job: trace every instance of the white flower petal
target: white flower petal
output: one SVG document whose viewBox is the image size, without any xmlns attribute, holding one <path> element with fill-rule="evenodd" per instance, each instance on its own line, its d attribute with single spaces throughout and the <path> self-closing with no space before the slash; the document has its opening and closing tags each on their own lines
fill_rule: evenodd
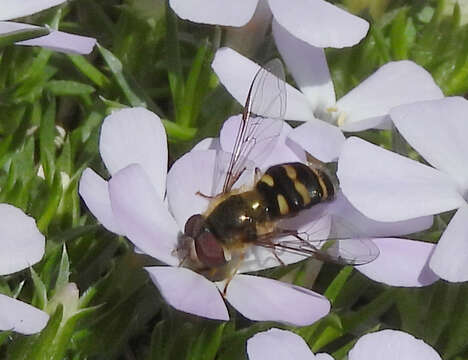
<svg viewBox="0 0 468 360">
<path fill-rule="evenodd" d="M 164 298 L 169 304 L 178 310 L 204 317 L 219 320 L 229 320 L 229 315 L 223 300 L 216 286 L 211 282 L 202 276 L 188 269 L 180 267 L 147 267 L 146 269 L 155 285 L 156 285 Z"/>
<path fill-rule="evenodd" d="M 458 210 L 443 233 L 437 245 L 429 264 L 432 270 L 443 279 L 452 282 L 468 281 L 468 270 L 467 266 L 468 260 L 468 204 Z"/>
<path fill-rule="evenodd" d="M 468 123 L 465 118 L 468 113 L 468 101 L 461 97 L 453 97 L 438 100 L 419 102 L 394 108 L 390 113 L 392 119 L 400 132 L 412 147 L 418 151 L 432 166 L 447 173 L 459 183 L 461 192 L 468 192 L 468 144 L 464 135 L 468 133 Z"/>
<path fill-rule="evenodd" d="M 229 1 L 221 0 L 170 0 L 169 3 L 174 12 L 180 17 L 194 22 L 217 25 L 232 26 L 243 26 L 251 19 L 257 6 L 258 0 Z"/>
<path fill-rule="evenodd" d="M 3 0 L 1 5 L 0 20 L 8 20 L 17 18 L 22 17 L 33 14 L 63 3 L 67 0 L 23 0 L 19 1 L 13 0 Z"/>
<path fill-rule="evenodd" d="M 300 145 L 303 149 L 316 158 L 324 162 L 329 162 L 336 161 L 341 151 L 342 146 L 345 140 L 345 137 L 340 129 L 323 121 L 317 120 L 311 120 L 293 129 L 288 135 L 291 140 Z"/>
<path fill-rule="evenodd" d="M 222 48 L 217 51 L 214 59 L 212 63 L 212 68 L 217 75 L 220 81 L 229 92 L 242 106 L 244 105 L 252 82 L 256 74 L 260 68 L 260 66 L 237 52 L 229 48 Z M 309 105 L 306 97 L 300 92 L 288 84 L 286 84 L 286 99 L 287 107 L 285 117 L 286 120 L 291 120 L 306 121 L 313 118 L 313 112 Z M 263 89 L 264 98 L 271 99 L 278 89 L 274 87 L 267 87 Z"/>
<path fill-rule="evenodd" d="M 27 215 L 20 209 L 8 204 L 0 204 L 0 275 L 5 275 L 19 271 L 31 266 L 40 261 L 44 254 L 45 242 L 45 238 L 39 231 L 33 218 Z"/>
<path fill-rule="evenodd" d="M 289 133 L 292 131 L 292 127 L 287 123 L 283 122 L 282 130 L 276 145 L 265 159 L 261 162 L 261 168 L 265 170 L 271 166 L 282 163 L 293 162 L 306 162 L 306 154 L 303 148 L 299 145 L 292 141 L 288 137 Z"/>
<path fill-rule="evenodd" d="M 108 182 L 103 179 L 91 169 L 88 168 L 83 171 L 79 184 L 79 193 L 91 212 L 106 229 L 120 235 L 124 235 L 114 217 L 111 206 L 108 187 Z"/>
<path fill-rule="evenodd" d="M 96 39 L 88 37 L 71 34 L 59 31 L 51 30 L 51 33 L 37 38 L 16 42 L 15 45 L 39 46 L 56 51 L 69 53 L 88 54 L 91 52 L 96 43 Z M 28 30 L 36 29 L 40 29 L 40 27 L 32 25 L 13 22 L 0 22 L 0 34 L 6 34 Z"/>
<path fill-rule="evenodd" d="M 292 34 L 298 38 L 316 47 L 332 47 L 339 48 L 351 46 L 359 42 L 367 33 L 369 25 L 366 21 L 339 8 L 323 0 L 296 0 L 292 3 L 284 0 L 269 0 L 270 8 L 276 21 Z"/>
<path fill-rule="evenodd" d="M 169 207 L 178 224 L 180 229 L 184 229 L 185 224 L 189 217 L 195 214 L 200 214 L 207 210 L 210 200 L 200 195 L 197 195 L 197 192 L 207 195 L 212 195 L 212 187 L 216 157 L 216 151 L 211 150 L 205 151 L 192 151 L 179 158 L 172 166 L 168 174 L 167 181 L 167 198 L 169 203 Z"/>
<path fill-rule="evenodd" d="M 339 111 L 344 120 L 339 122 L 340 127 L 346 131 L 359 131 L 374 127 L 383 127 L 388 126 L 390 120 L 388 115 L 391 108 L 404 104 L 425 100 L 439 99 L 443 97 L 443 93 L 435 83 L 431 75 L 422 67 L 411 61 L 403 61 L 391 62 L 384 65 L 355 88 L 343 97 L 337 101 L 337 106 Z"/>
<path fill-rule="evenodd" d="M 39 332 L 46 326 L 49 319 L 48 314 L 28 304 L 1 294 L 0 295 L 0 330 L 5 331 L 12 330 L 19 333 L 27 335 Z"/>
<path fill-rule="evenodd" d="M 336 98 L 333 84 L 331 78 L 325 55 L 324 50 L 310 45 L 293 36 L 274 20 L 272 25 L 273 33 L 279 51 L 288 68 L 302 92 L 306 95 L 312 109 L 325 109 L 335 104 Z"/>
<path fill-rule="evenodd" d="M 405 235 L 425 230 L 431 227 L 433 223 L 433 216 L 426 216 L 402 221 L 392 222 L 383 222 L 373 220 L 365 216 L 354 207 L 352 205 L 340 191 L 336 196 L 335 200 L 327 206 L 327 213 L 331 214 L 334 220 L 334 234 L 342 238 L 357 236 L 360 237 L 380 237 Z"/>
<path fill-rule="evenodd" d="M 315 360 L 334 360 L 334 358 L 330 355 L 326 353 L 318 353 L 317 355 L 316 353 Z"/>
<path fill-rule="evenodd" d="M 356 269 L 371 279 L 391 286 L 414 287 L 418 287 L 430 285 L 439 279 L 428 266 L 428 262 L 436 245 L 434 244 L 425 242 L 396 238 L 380 238 L 373 240 L 380 250 L 380 253 L 377 259 L 367 264 L 356 267 Z"/>
<path fill-rule="evenodd" d="M 441 358 L 434 349 L 421 340 L 417 339 L 411 335 L 401 331 L 389 330 L 383 330 L 362 336 L 351 350 L 348 355 L 349 360 L 436 360 L 441 360 Z"/>
<path fill-rule="evenodd" d="M 116 220 L 127 237 L 142 251 L 170 265 L 178 265 L 179 261 L 173 253 L 177 246 L 177 242 L 180 231 L 175 221 L 169 213 L 165 205 L 156 192 L 143 168 L 137 164 L 132 164 L 116 173 L 109 181 L 109 191 L 112 209 Z"/>
<path fill-rule="evenodd" d="M 162 200 L 164 197 L 166 180 L 168 155 L 167 148 L 167 143 L 165 130 L 159 117 L 155 114 L 143 108 L 127 108 L 121 110 L 115 111 L 104 120 L 102 127 L 99 145 L 101 156 L 109 172 L 113 175 L 120 170 L 131 164 L 136 163 L 141 165 L 147 173 L 153 184 L 157 193 Z"/>
<path fill-rule="evenodd" d="M 299 326 L 309 325 L 320 319 L 329 313 L 330 308 L 330 304 L 328 300 L 322 296 L 307 289 L 267 278 L 247 275 L 236 275 L 229 284 L 227 289 L 226 298 L 242 315 L 249 319 L 257 321 L 276 321 Z M 256 298 L 256 302 L 251 300 Z"/>
<path fill-rule="evenodd" d="M 216 138 L 208 137 L 203 139 L 194 146 L 190 151 L 194 151 L 213 150 L 218 150 L 220 149 L 219 138 Z"/>
<path fill-rule="evenodd" d="M 316 358 L 309 348 L 306 342 L 298 335 L 290 331 L 273 328 L 269 330 L 262 332 L 256 334 L 247 341 L 247 353 L 250 360 L 264 360 L 268 359 L 283 360 L 314 360 Z"/>
<path fill-rule="evenodd" d="M 462 206 L 466 202 L 458 192 L 456 183 L 442 172 L 364 141 L 353 136 L 345 142 L 338 164 L 338 173 L 341 189 L 352 205 L 369 218 L 380 221 L 399 221 L 443 212 Z"/>
</svg>

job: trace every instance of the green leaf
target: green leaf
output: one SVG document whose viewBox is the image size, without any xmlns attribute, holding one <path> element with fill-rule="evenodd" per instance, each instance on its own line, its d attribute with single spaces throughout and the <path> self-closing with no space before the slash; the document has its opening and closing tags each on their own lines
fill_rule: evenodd
<svg viewBox="0 0 468 360">
<path fill-rule="evenodd" d="M 169 140 L 187 141 L 193 139 L 193 138 L 197 132 L 197 129 L 193 128 L 184 127 L 174 122 L 164 119 L 162 119 L 163 124 L 166 130 Z"/>
<path fill-rule="evenodd" d="M 190 354 L 187 358 L 187 360 L 214 360 L 215 358 L 221 343 L 225 323 L 221 323 L 212 326 L 208 324 L 209 325 L 204 326 L 201 332 L 197 331 L 196 339 L 193 344 L 189 352 Z"/>
<path fill-rule="evenodd" d="M 33 304 L 40 309 L 45 309 L 46 306 L 48 301 L 47 298 L 47 292 L 45 284 L 43 282 L 31 266 L 30 270 L 35 290 Z"/>
<path fill-rule="evenodd" d="M 82 309 L 77 312 L 69 318 L 64 322 L 63 319 L 60 327 L 55 337 L 53 344 L 53 350 L 49 352 L 50 360 L 63 360 L 67 349 L 70 345 L 71 340 L 74 333 L 77 322 L 81 319 L 94 313 L 100 306 L 90 308 Z"/>
<path fill-rule="evenodd" d="M 208 56 L 210 59 L 211 57 L 209 53 L 207 57 L 208 50 L 208 43 L 204 41 L 204 44 L 199 47 L 191 68 L 185 88 L 183 105 L 178 113 L 179 117 L 176 119 L 178 124 L 187 127 L 195 125 L 196 115 L 193 111 L 196 107 L 196 103 L 203 100 L 199 96 L 199 90 L 203 88 L 209 88 L 205 78 L 205 84 L 199 84 L 200 78 Z"/>
<path fill-rule="evenodd" d="M 332 354 L 333 359 L 338 360 L 345 359 L 348 353 L 354 346 L 358 339 L 354 339 L 343 346 L 334 352 Z M 379 325 L 381 324 L 377 324 L 377 325 L 365 332 L 367 333 L 371 333 L 379 330 L 381 326 Z"/>
<path fill-rule="evenodd" d="M 237 330 L 235 328 L 235 319 L 231 319 L 231 321 L 225 325 L 223 340 L 219 349 L 217 359 L 232 360 L 247 359 L 246 348 L 246 344 L 247 340 L 258 332 L 265 331 L 273 327 L 273 326 L 278 327 L 278 323 L 266 322 L 262 322 L 254 323 L 250 326 Z"/>
<path fill-rule="evenodd" d="M 343 335 L 344 333 L 343 325 L 342 325 L 340 317 L 336 314 L 330 312 L 325 318 L 320 321 L 314 329 L 311 337 L 310 331 L 306 338 L 308 338 L 308 342 L 311 346 L 311 351 L 316 352 L 321 349 L 325 346 Z M 302 333 L 299 329 L 298 333 Z"/>
<path fill-rule="evenodd" d="M 55 127 L 56 105 L 55 97 L 51 97 L 45 112 L 41 120 L 39 131 L 40 159 L 46 181 L 50 185 L 52 184 L 55 173 L 55 152 L 56 152 L 54 140 L 55 140 Z"/>
<path fill-rule="evenodd" d="M 435 284 L 436 291 L 430 303 L 430 308 L 427 314 L 424 316 L 425 330 L 424 338 L 427 343 L 434 345 L 437 343 L 440 337 L 450 326 L 450 321 L 453 315 L 453 309 L 456 303 L 459 292 L 459 285 L 455 284 L 447 284 L 443 282 L 439 282 Z"/>
<path fill-rule="evenodd" d="M 41 48 L 38 55 L 35 56 L 31 64 L 27 69 L 27 71 L 22 74 L 21 80 L 25 80 L 29 78 L 42 77 L 44 69 L 48 63 L 50 58 L 53 53 L 52 51 L 44 48 Z"/>
<path fill-rule="evenodd" d="M 345 266 L 339 273 L 328 287 L 324 294 L 324 296 L 328 298 L 332 304 L 333 305 L 336 299 L 345 285 L 349 277 L 352 273 L 353 269 L 353 267 L 349 266 Z"/>
<path fill-rule="evenodd" d="M 399 289 L 396 294 L 395 298 L 397 307 L 401 316 L 401 329 L 421 338 L 425 337 L 425 324 L 424 320 L 430 310 L 430 305 L 436 293 L 436 284 L 425 288 L 405 289 Z"/>
<path fill-rule="evenodd" d="M 89 79 L 96 85 L 101 88 L 105 86 L 109 85 L 110 81 L 100 70 L 88 61 L 85 57 L 81 55 L 67 54 L 67 56 L 71 62 L 75 65 L 78 70 Z"/>
<path fill-rule="evenodd" d="M 175 340 L 174 332 L 171 329 L 171 325 L 170 321 L 163 320 L 158 323 L 154 328 L 152 333 L 151 340 L 150 351 L 147 360 L 167 360 L 171 359 L 171 354 Z M 186 356 L 179 356 L 178 359 L 181 359 Z M 181 335 L 179 332 L 179 337 Z"/>
<path fill-rule="evenodd" d="M 96 287 L 94 286 L 87 288 L 86 290 L 81 296 L 79 300 L 79 308 L 85 308 L 92 300 L 96 295 L 98 291 Z"/>
<path fill-rule="evenodd" d="M 182 121 L 181 118 L 181 113 L 185 96 L 184 78 L 181 64 L 178 34 L 177 17 L 172 10 L 170 6 L 166 6 L 166 63 L 170 88 L 174 105 L 174 110 L 176 122 Z"/>
<path fill-rule="evenodd" d="M 78 238 L 92 233 L 101 228 L 101 225 L 84 225 L 68 229 L 61 233 L 56 234 L 48 239 L 50 242 L 63 244 L 68 243 Z"/>
<path fill-rule="evenodd" d="M 54 313 L 51 317 L 46 327 L 35 340 L 33 344 L 30 349 L 30 351 L 24 359 L 31 360 L 56 360 L 55 354 L 57 353 L 55 342 L 60 339 L 57 337 L 63 317 L 63 306 L 59 305 Z"/>
<path fill-rule="evenodd" d="M 37 226 L 41 232 L 46 233 L 48 227 L 50 223 L 53 219 L 57 211 L 61 198 L 63 190 L 62 186 L 61 173 L 56 173 L 52 184 L 49 188 L 49 194 L 45 209 L 40 217 L 37 222 Z"/>
<path fill-rule="evenodd" d="M 62 151 L 56 162 L 56 167 L 58 171 L 63 172 L 68 175 L 72 173 L 74 165 L 72 156 L 71 149 L 70 137 L 67 136 L 64 141 L 62 147 Z"/>
<path fill-rule="evenodd" d="M 9 339 L 12 335 L 12 331 L 0 331 L 0 349 L 7 339 Z"/>
<path fill-rule="evenodd" d="M 391 61 L 390 51 L 390 47 L 382 31 L 383 30 L 376 26 L 371 26 L 370 30 L 370 34 L 375 41 L 376 46 L 382 59 L 384 63 Z"/>
<path fill-rule="evenodd" d="M 60 96 L 77 96 L 88 95 L 94 92 L 96 90 L 92 86 L 82 83 L 74 81 L 68 80 L 50 80 L 46 85 L 46 89 L 50 91 L 53 95 Z"/>
<path fill-rule="evenodd" d="M 456 302 L 451 307 L 447 306 L 447 310 L 451 312 L 451 320 L 447 325 L 444 332 L 441 336 L 445 341 L 445 346 L 443 352 L 443 358 L 450 358 L 468 349 L 467 339 L 468 327 L 468 304 L 467 300 L 468 294 L 468 286 L 466 283 L 461 286 Z"/>
<path fill-rule="evenodd" d="M 0 294 L 3 294 L 11 297 L 12 293 L 12 292 L 8 283 L 6 279 L 7 278 L 0 278 Z"/>
<path fill-rule="evenodd" d="M 146 103 L 140 99 L 138 97 L 133 91 L 130 87 L 123 73 L 123 68 L 122 64 L 118 58 L 108 50 L 101 45 L 97 44 L 99 50 L 109 68 L 113 75 L 116 81 L 126 98 L 133 107 L 146 107 Z"/>
<path fill-rule="evenodd" d="M 394 301 L 394 295 L 397 289 L 391 288 L 385 290 L 371 301 L 370 303 L 364 306 L 357 311 L 353 313 L 344 315 L 342 318 L 343 327 L 346 332 L 350 332 L 360 326 L 377 318 L 384 313 L 393 305 Z"/>
<path fill-rule="evenodd" d="M 400 60 L 407 59 L 408 55 L 408 44 L 406 28 L 407 28 L 407 9 L 405 8 L 400 11 L 393 22 L 391 27 L 390 38 L 392 49 L 392 55 L 395 60 Z"/>
<path fill-rule="evenodd" d="M 11 32 L 0 36 L 0 48 L 10 45 L 15 44 L 13 43 L 27 40 L 32 39 L 46 35 L 50 34 L 50 30 L 46 28 L 38 28 L 36 29 L 29 29 L 18 31 Z"/>
<path fill-rule="evenodd" d="M 69 283 L 70 269 L 70 264 L 65 244 L 63 247 L 62 255 L 59 267 L 59 271 L 58 273 L 54 291 L 55 291 L 55 293 L 59 292 L 63 287 Z"/>
</svg>

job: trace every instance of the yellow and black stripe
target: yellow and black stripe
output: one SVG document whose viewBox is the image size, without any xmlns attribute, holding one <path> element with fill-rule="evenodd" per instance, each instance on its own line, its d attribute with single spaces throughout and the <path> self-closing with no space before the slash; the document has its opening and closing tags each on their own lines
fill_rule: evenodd
<svg viewBox="0 0 468 360">
<path fill-rule="evenodd" d="M 260 193 L 264 200 L 266 205 L 269 217 L 272 220 L 284 217 L 294 216 L 300 211 L 333 197 L 334 193 L 333 185 L 327 174 L 319 169 L 311 168 L 304 164 L 298 163 L 288 163 L 276 165 L 269 168 L 256 184 L 256 190 Z"/>
</svg>

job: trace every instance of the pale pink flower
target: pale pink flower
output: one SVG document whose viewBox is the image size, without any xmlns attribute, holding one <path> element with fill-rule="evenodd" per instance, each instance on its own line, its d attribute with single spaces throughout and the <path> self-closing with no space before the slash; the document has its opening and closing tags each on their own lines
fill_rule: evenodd
<svg viewBox="0 0 468 360">
<path fill-rule="evenodd" d="M 29 267 L 40 261 L 44 254 L 45 241 L 44 237 L 39 231 L 34 220 L 19 209 L 9 204 L 0 204 L 0 275 L 6 275 L 14 273 Z M 2 294 L 0 294 L 0 331 L 6 331 L 10 330 L 24 334 L 32 334 L 41 331 L 47 324 L 49 317 L 46 313 L 28 304 Z"/>
<path fill-rule="evenodd" d="M 219 0 L 170 0 L 169 3 L 172 8 L 181 18 L 201 23 L 231 26 L 244 26 L 252 19 L 257 8 L 260 12 L 269 8 L 275 21 L 279 23 L 292 35 L 314 46 L 321 47 L 332 47 L 339 48 L 351 46 L 359 42 L 367 33 L 369 25 L 365 20 L 349 13 L 323 0 L 293 0 L 289 1 L 279 0 L 247 0 L 241 1 Z"/>
<path fill-rule="evenodd" d="M 65 2 L 67 0 L 3 0 L 1 4 L 0 15 L 0 35 L 7 35 L 18 32 L 37 29 L 42 27 L 10 21 L 4 21 L 26 16 L 56 6 Z M 50 29 L 50 34 L 36 38 L 17 42 L 17 45 L 39 46 L 60 52 L 84 54 L 89 54 L 92 50 L 97 41 L 93 38 L 76 35 Z"/>
</svg>

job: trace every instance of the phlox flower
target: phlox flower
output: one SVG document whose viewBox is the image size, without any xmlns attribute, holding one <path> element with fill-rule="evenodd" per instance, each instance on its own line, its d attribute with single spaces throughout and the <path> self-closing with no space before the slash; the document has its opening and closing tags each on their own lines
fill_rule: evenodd
<svg viewBox="0 0 468 360">
<path fill-rule="evenodd" d="M 395 330 L 383 330 L 361 336 L 348 354 L 348 360 L 372 360 L 376 359 L 383 360 L 441 360 L 440 356 L 431 346 L 407 333 Z M 298 360 L 332 360 L 333 357 L 325 353 L 313 354 L 304 340 L 300 336 L 289 331 L 273 328 L 267 331 L 258 333 L 252 337 L 247 342 L 247 352 L 250 360 L 262 360 L 266 359 L 285 360 L 293 359 Z"/>
<path fill-rule="evenodd" d="M 33 25 L 9 21 L 5 21 L 30 15 L 43 10 L 56 6 L 65 2 L 67 0 L 23 0 L 19 1 L 13 0 L 3 0 L 1 4 L 0 19 L 0 35 L 5 35 L 28 30 L 40 29 L 41 27 Z M 93 38 L 75 35 L 50 29 L 51 32 L 47 35 L 32 39 L 17 42 L 16 45 L 39 46 L 53 50 L 62 52 L 84 54 L 89 54 L 97 41 Z"/>
<path fill-rule="evenodd" d="M 339 48 L 351 46 L 359 42 L 367 33 L 369 25 L 366 21 L 339 8 L 323 0 L 294 0 L 290 1 L 276 0 L 247 0 L 243 1 L 215 0 L 208 1 L 200 0 L 170 0 L 169 3 L 171 7 L 179 17 L 201 23 L 231 26 L 244 26 L 252 19 L 256 10 L 261 12 L 265 9 L 271 11 L 273 18 L 294 36 L 314 46 L 321 47 L 332 47 Z"/>
<path fill-rule="evenodd" d="M 179 266 L 181 261 L 177 253 L 178 241 L 187 220 L 193 214 L 202 213 L 208 207 L 208 200 L 196 193 L 212 194 L 214 174 L 218 151 L 231 149 L 240 116 L 230 118 L 224 125 L 219 139 L 206 139 L 174 163 L 167 175 L 167 152 L 166 135 L 160 119 L 154 114 L 142 108 L 133 108 L 116 111 L 105 119 L 102 126 L 99 145 L 101 156 L 112 178 L 107 182 L 89 168 L 85 170 L 80 181 L 79 192 L 90 210 L 107 229 L 118 234 L 125 235 L 138 249 L 168 265 L 149 267 L 147 271 L 167 302 L 177 309 L 209 318 L 227 320 L 229 315 L 220 293 L 224 290 L 225 283 L 213 283 L 192 270 Z M 227 288 L 226 300 L 247 318 L 254 320 L 273 320 L 299 325 L 310 324 L 327 314 L 330 306 L 328 301 L 319 294 L 271 279 L 242 274 L 280 265 L 271 250 L 254 246 L 247 252 L 245 260 Z M 313 228 L 318 239 L 325 239 L 329 233 L 334 210 L 339 211 L 355 223 L 372 232 L 384 234 L 392 232 L 407 233 L 427 228 L 432 222 L 431 216 L 400 223 L 391 224 L 368 221 L 343 199 L 324 213 L 318 207 L 300 215 L 303 219 L 293 219 L 309 230 Z M 305 152 L 297 145 L 287 140 L 287 133 L 291 131 L 290 125 L 284 124 L 277 145 L 261 163 L 263 170 L 272 164 L 290 161 L 305 161 Z M 287 264 L 303 260 L 304 256 L 288 253 L 278 253 L 281 260 Z"/>
<path fill-rule="evenodd" d="M 14 273 L 27 268 L 38 262 L 43 257 L 45 244 L 44 236 L 38 230 L 34 220 L 25 214 L 20 209 L 8 204 L 0 204 L 0 232 L 1 236 L 0 245 L 0 275 L 6 275 Z M 49 318 L 48 314 L 28 304 L 5 295 L 0 294 L 0 331 L 6 331 L 10 330 L 24 334 L 32 334 L 41 331 L 47 323 Z"/>
<path fill-rule="evenodd" d="M 390 114 L 397 129 L 407 141 L 431 166 L 426 165 L 386 150 L 356 138 L 349 138 L 346 142 L 340 157 L 338 174 L 344 194 L 357 209 L 370 218 L 382 221 L 398 221 L 458 209 L 441 237 L 428 265 L 437 275 L 446 280 L 456 282 L 468 280 L 468 207 L 467 203 L 468 185 L 468 147 L 465 136 L 468 132 L 468 123 L 465 118 L 468 111 L 468 101 L 458 96 L 439 100 L 417 102 L 413 104 L 403 105 L 392 110 Z"/>
<path fill-rule="evenodd" d="M 323 49 L 311 46 L 291 36 L 279 24 L 273 23 L 273 32 L 279 50 L 300 91 L 286 83 L 287 101 L 286 120 L 302 121 L 306 122 L 292 131 L 289 137 L 322 161 L 333 161 L 337 158 L 344 140 L 343 131 L 359 131 L 371 128 L 389 128 L 391 124 L 388 114 L 391 108 L 399 105 L 422 100 L 438 99 L 443 97 L 442 92 L 425 69 L 411 61 L 398 61 L 385 64 L 360 84 L 340 99 L 336 101 L 335 92 Z M 211 66 L 224 86 L 239 103 L 244 104 L 246 96 L 245 90 L 260 66 L 230 48 L 220 48 L 216 54 Z M 326 131 L 331 142 L 325 147 L 315 146 L 317 138 Z M 276 91 L 276 89 L 262 89 L 266 91 Z"/>
<path fill-rule="evenodd" d="M 371 279 L 391 286 L 412 287 L 427 286 L 437 281 L 438 277 L 429 268 L 427 263 L 434 249 L 434 244 L 394 237 L 421 231 L 431 227 L 433 221 L 432 216 L 424 216 L 408 220 L 389 222 L 376 221 L 365 216 L 353 207 L 340 190 L 333 201 L 316 205 L 310 209 L 304 211 L 292 220 L 294 228 L 308 228 L 310 219 L 330 219 L 330 236 L 345 239 L 350 237 L 363 238 L 372 238 L 380 253 L 376 260 L 364 265 L 356 266 L 356 269 Z M 304 155 L 304 149 L 291 139 L 290 134 L 295 131 L 285 122 L 280 143 L 287 145 L 275 149 L 270 157 L 262 161 L 262 171 L 271 165 L 283 162 L 294 161 L 305 162 Z M 232 149 L 238 123 L 232 118 L 224 123 L 219 139 L 203 140 L 195 149 L 220 148 L 228 152 Z M 328 131 L 317 128 L 312 140 L 316 149 L 324 149 L 329 152 L 336 151 L 333 147 L 335 136 Z M 362 251 L 356 249 L 355 240 L 343 240 L 340 245 L 345 247 L 341 251 L 344 256 L 349 256 L 349 252 Z M 192 214 L 188 212 L 183 215 L 186 220 Z"/>
<path fill-rule="evenodd" d="M 360 130 L 371 127 L 387 128 L 392 124 L 388 113 L 393 107 L 420 99 L 438 99 L 444 96 L 427 71 L 413 62 L 407 61 L 392 62 L 385 65 L 342 98 L 335 102 L 335 93 L 323 50 L 309 45 L 288 35 L 279 25 L 273 23 L 273 32 L 282 55 L 302 92 L 286 84 L 287 99 L 286 120 L 298 120 L 306 122 L 288 132 L 286 141 L 294 143 L 320 160 L 326 162 L 334 161 L 338 158 L 345 140 L 342 130 Z M 392 240 L 382 238 L 374 240 L 381 250 L 379 258 L 371 263 L 356 268 L 373 279 L 393 286 L 423 286 L 431 284 L 439 278 L 427 267 L 427 261 L 433 249 L 433 244 L 392 238 Z M 370 217 L 378 222 L 372 223 L 365 212 L 362 216 L 344 197 L 339 195 L 330 209 L 358 228 L 362 236 L 375 236 L 382 237 L 403 235 L 429 228 L 433 219 L 422 215 L 417 219 L 413 217 L 419 223 L 390 222 Z M 216 53 L 212 67 L 222 83 L 238 102 L 243 103 L 246 97 L 246 90 L 260 66 L 230 48 L 222 48 Z M 261 90 L 266 93 L 278 91 L 266 87 Z M 273 98 L 273 95 L 265 95 L 265 98 Z M 395 267 L 395 261 L 402 266 Z"/>
<path fill-rule="evenodd" d="M 214 283 L 192 270 L 179 266 L 181 261 L 177 255 L 178 240 L 189 216 L 203 212 L 208 204 L 208 200 L 196 194 L 197 190 L 208 195 L 211 191 L 217 150 L 199 150 L 213 145 L 206 141 L 174 163 L 166 179 L 167 159 L 166 134 L 159 118 L 154 114 L 142 108 L 118 110 L 105 119 L 101 130 L 100 145 L 101 156 L 112 177 L 108 183 L 90 169 L 84 171 L 80 184 L 80 193 L 87 205 L 104 226 L 112 231 L 125 235 L 141 251 L 170 266 L 155 266 L 146 268 L 165 300 L 176 309 L 208 318 L 223 320 L 229 320 L 228 311 L 220 293 L 224 290 L 225 283 Z M 239 271 L 230 282 L 225 297 L 227 301 L 246 317 L 253 320 L 267 320 L 284 322 L 296 325 L 310 324 L 329 313 L 330 304 L 324 297 L 309 290 L 271 279 L 248 275 L 241 273 L 267 268 L 279 264 L 268 249 L 258 249 L 257 253 L 248 254 Z M 304 259 L 296 255 L 284 254 L 280 257 L 287 263 Z M 294 155 L 290 150 L 290 156 L 295 159 Z"/>
</svg>

